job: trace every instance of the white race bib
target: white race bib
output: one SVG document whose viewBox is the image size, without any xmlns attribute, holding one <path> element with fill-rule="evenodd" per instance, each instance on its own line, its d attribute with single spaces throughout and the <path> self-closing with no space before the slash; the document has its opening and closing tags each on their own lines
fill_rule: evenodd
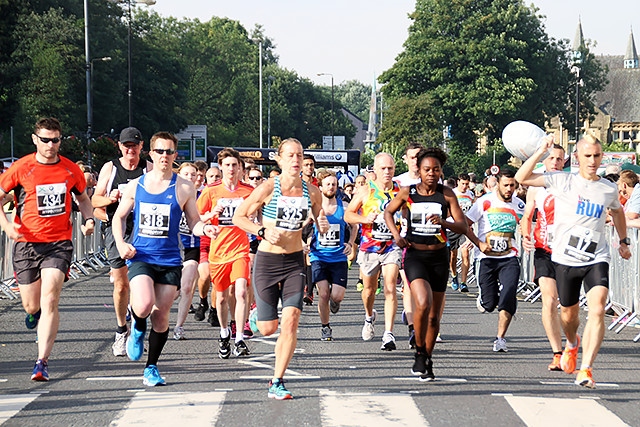
<svg viewBox="0 0 640 427">
<path fill-rule="evenodd" d="M 151 238 L 159 238 L 168 237 L 170 218 L 171 205 L 167 204 L 156 204 L 141 202 L 139 204 L 139 235 Z"/>
<path fill-rule="evenodd" d="M 380 241 L 389 241 L 393 239 L 393 236 L 384 219 L 383 213 L 377 214 L 377 216 L 372 225 L 372 230 L 371 235 L 373 239 Z"/>
<path fill-rule="evenodd" d="M 442 216 L 442 205 L 438 203 L 426 202 L 422 202 L 420 203 L 415 203 L 411 205 L 410 220 L 411 222 L 412 234 L 418 236 L 435 236 L 440 234 L 441 228 L 440 224 L 434 224 L 427 220 L 428 217 L 435 215 Z"/>
<path fill-rule="evenodd" d="M 52 217 L 61 215 L 65 213 L 65 205 L 67 189 L 65 182 L 56 184 L 36 185 L 37 204 L 38 212 L 40 217 Z"/>
<path fill-rule="evenodd" d="M 582 262 L 586 262 L 594 260 L 600 238 L 600 233 L 596 231 L 577 225 L 571 229 L 568 241 L 566 245 L 562 250 L 564 254 L 577 260 Z"/>
<path fill-rule="evenodd" d="M 308 214 L 308 203 L 306 198 L 302 197 L 293 197 L 281 196 L 278 200 L 276 206 L 276 228 L 288 231 L 294 231 L 301 230 L 304 222 L 307 218 Z"/>
<path fill-rule="evenodd" d="M 220 214 L 218 218 L 219 224 L 221 226 L 233 226 L 232 219 L 234 214 L 236 210 L 244 200 L 243 198 L 220 198 L 217 204 L 223 207 L 223 210 Z"/>
<path fill-rule="evenodd" d="M 319 244 L 324 247 L 338 247 L 340 243 L 340 224 L 329 224 L 329 229 L 327 233 L 321 234 L 319 232 L 318 238 Z"/>
<path fill-rule="evenodd" d="M 183 211 L 180 222 L 179 227 L 179 231 L 181 234 L 191 236 L 192 232 L 188 225 L 188 223 L 185 215 Z"/>
</svg>

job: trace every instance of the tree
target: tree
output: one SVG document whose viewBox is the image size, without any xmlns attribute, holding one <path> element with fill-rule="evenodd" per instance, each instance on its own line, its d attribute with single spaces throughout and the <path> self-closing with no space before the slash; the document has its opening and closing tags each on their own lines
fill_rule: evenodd
<svg viewBox="0 0 640 427">
<path fill-rule="evenodd" d="M 347 109 L 358 117 L 366 122 L 369 116 L 371 87 L 370 85 L 366 85 L 356 80 L 351 80 L 341 83 L 335 87 L 335 98 Z"/>
<path fill-rule="evenodd" d="M 418 0 L 404 49 L 391 69 L 381 75 L 380 80 L 387 84 L 383 88 L 386 99 L 392 103 L 399 99 L 428 94 L 434 104 L 430 115 L 442 124 L 451 126 L 452 138 L 474 152 L 477 136 L 484 133 L 491 141 L 498 136 L 505 125 L 516 119 L 524 119 L 543 125 L 546 117 L 552 116 L 563 110 L 566 105 L 565 89 L 570 78 L 566 48 L 548 37 L 541 22 L 534 9 L 524 5 L 522 0 Z"/>
</svg>

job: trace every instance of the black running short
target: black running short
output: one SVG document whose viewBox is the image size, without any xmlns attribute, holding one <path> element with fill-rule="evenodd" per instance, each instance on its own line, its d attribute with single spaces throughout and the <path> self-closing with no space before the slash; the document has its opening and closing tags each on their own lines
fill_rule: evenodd
<svg viewBox="0 0 640 427">
<path fill-rule="evenodd" d="M 550 278 L 556 280 L 556 264 L 551 259 L 551 255 L 552 254 L 541 248 L 536 248 L 534 254 L 534 283 L 538 285 L 539 279 L 542 277 Z"/>
<path fill-rule="evenodd" d="M 410 287 L 413 280 L 422 279 L 428 282 L 433 292 L 445 292 L 449 273 L 449 250 L 446 246 L 436 250 L 418 250 L 411 247 L 407 248 L 404 254 L 403 263 L 403 267 Z"/>
<path fill-rule="evenodd" d="M 199 264 L 200 258 L 200 247 L 195 247 L 193 248 L 184 248 L 183 251 L 183 260 L 184 262 L 189 261 L 194 261 Z"/>
<path fill-rule="evenodd" d="M 278 301 L 282 299 L 282 308 L 291 306 L 302 310 L 304 289 L 306 283 L 305 264 L 304 255 L 302 251 L 286 254 L 275 254 L 258 250 L 255 257 L 253 273 L 254 294 L 259 321 L 269 321 L 278 319 Z"/>
<path fill-rule="evenodd" d="M 560 264 L 556 264 L 556 277 L 560 304 L 564 307 L 569 307 L 579 303 L 580 291 L 583 282 L 585 294 L 589 292 L 594 286 L 603 286 L 608 289 L 609 287 L 609 264 L 605 262 L 598 263 L 579 267 L 573 267 Z"/>
<path fill-rule="evenodd" d="M 112 226 L 108 226 L 104 228 L 104 243 L 107 254 L 109 264 L 112 269 L 119 269 L 126 266 L 126 262 L 120 256 L 113 234 Z M 131 242 L 131 237 L 129 234 L 125 234 L 124 238 L 125 242 Z"/>
<path fill-rule="evenodd" d="M 149 277 L 153 280 L 154 284 L 164 284 L 177 286 L 178 291 L 181 287 L 182 266 L 164 266 L 137 261 L 130 263 L 128 270 L 128 277 L 130 282 L 135 277 L 139 275 L 144 275 Z"/>
<path fill-rule="evenodd" d="M 28 242 L 17 242 L 14 244 L 12 258 L 14 273 L 17 283 L 21 285 L 27 285 L 38 281 L 41 277 L 41 270 L 45 268 L 54 268 L 62 271 L 65 275 L 65 282 L 67 280 L 73 252 L 73 246 L 70 240 L 44 243 Z"/>
</svg>

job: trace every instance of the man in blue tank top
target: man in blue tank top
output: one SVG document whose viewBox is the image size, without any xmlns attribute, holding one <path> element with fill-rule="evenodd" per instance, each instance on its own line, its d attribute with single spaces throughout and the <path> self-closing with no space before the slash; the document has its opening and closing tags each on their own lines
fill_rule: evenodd
<svg viewBox="0 0 640 427">
<path fill-rule="evenodd" d="M 133 320 L 131 333 L 127 340 L 126 353 L 131 360 L 140 360 L 144 349 L 144 338 L 147 326 L 147 318 L 152 318 L 147 363 L 144 371 L 143 384 L 149 386 L 164 385 L 166 380 L 158 373 L 157 362 L 168 337 L 169 329 L 169 313 L 181 280 L 182 260 L 179 230 L 183 210 L 189 227 L 197 237 L 205 234 L 214 239 L 218 228 L 200 221 L 195 200 L 195 189 L 193 183 L 173 173 L 172 166 L 176 156 L 177 138 L 168 132 L 158 132 L 151 139 L 151 157 L 154 163 L 153 171 L 133 181 L 125 190 L 113 220 L 113 235 L 121 258 L 125 259 L 129 268 L 130 300 Z M 133 240 L 130 244 L 125 241 L 126 218 L 134 211 Z"/>
</svg>

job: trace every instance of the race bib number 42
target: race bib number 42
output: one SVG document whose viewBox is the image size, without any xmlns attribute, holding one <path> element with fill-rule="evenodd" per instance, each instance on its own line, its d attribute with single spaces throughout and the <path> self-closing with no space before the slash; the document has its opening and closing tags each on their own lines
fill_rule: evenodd
<svg viewBox="0 0 640 427">
<path fill-rule="evenodd" d="M 276 211 L 276 228 L 289 231 L 296 231 L 302 229 L 302 226 L 308 215 L 308 203 L 306 198 L 300 197 L 292 197 L 282 196 L 277 200 Z"/>
<path fill-rule="evenodd" d="M 56 184 L 36 185 L 37 204 L 38 212 L 40 217 L 51 217 L 61 215 L 65 213 L 65 207 L 67 187 L 65 183 L 60 183 Z"/>
<path fill-rule="evenodd" d="M 171 205 L 167 204 L 155 204 L 140 202 L 139 207 L 139 235 L 151 238 L 158 238 L 167 237 L 169 232 L 170 217 Z"/>
</svg>

